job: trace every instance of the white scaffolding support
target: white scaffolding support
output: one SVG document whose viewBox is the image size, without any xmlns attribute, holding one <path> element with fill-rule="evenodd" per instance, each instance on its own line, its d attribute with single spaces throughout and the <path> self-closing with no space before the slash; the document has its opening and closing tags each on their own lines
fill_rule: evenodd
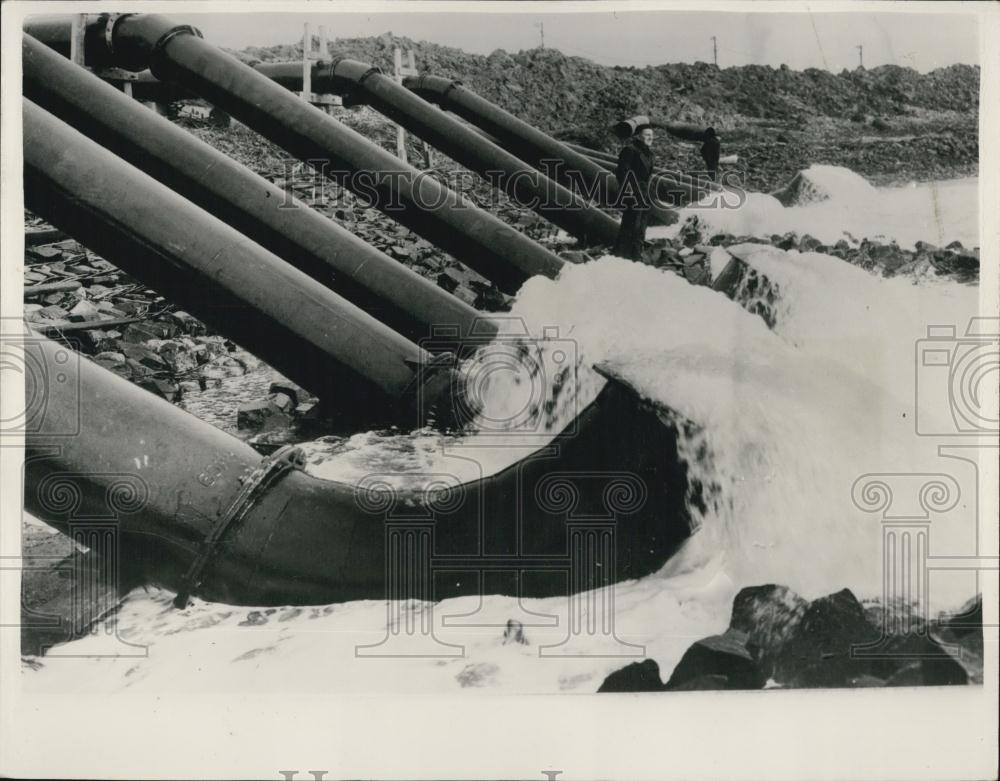
<svg viewBox="0 0 1000 781">
<path fill-rule="evenodd" d="M 394 80 L 401 85 L 405 76 L 414 76 L 419 75 L 416 67 L 414 50 L 407 50 L 407 65 L 403 67 L 403 53 L 400 47 L 396 46 L 393 53 L 393 74 Z M 405 145 L 406 131 L 402 126 L 397 125 L 397 155 L 402 162 L 407 162 L 407 154 Z M 425 140 L 422 145 L 425 159 L 425 167 L 430 168 L 433 164 L 433 150 Z"/>
<path fill-rule="evenodd" d="M 342 99 L 338 96 L 330 94 L 317 94 L 312 91 L 311 72 L 314 63 L 326 60 L 329 56 L 328 39 L 325 25 L 318 25 L 318 48 L 314 46 L 314 37 L 311 23 L 305 22 L 304 27 L 302 46 L 303 51 L 302 62 L 303 73 L 302 80 L 303 87 L 299 95 L 305 100 L 318 107 L 322 108 L 329 113 L 331 107 L 344 105 Z"/>
</svg>

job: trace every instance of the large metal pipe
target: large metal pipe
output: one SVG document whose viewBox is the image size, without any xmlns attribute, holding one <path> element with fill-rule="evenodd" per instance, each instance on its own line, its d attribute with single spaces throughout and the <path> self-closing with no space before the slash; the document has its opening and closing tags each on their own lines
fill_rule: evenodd
<svg viewBox="0 0 1000 781">
<path fill-rule="evenodd" d="M 186 25 L 177 25 L 161 15 L 121 15 L 112 26 L 110 54 L 116 66 L 134 70 L 149 67 L 157 78 L 182 85 L 215 104 L 299 158 L 320 167 L 323 173 L 371 201 L 372 205 L 453 255 L 511 294 L 517 291 L 526 279 L 536 275 L 557 276 L 564 262 L 551 252 L 451 190 L 427 174 L 401 162 L 395 156 L 202 39 L 199 32 Z"/>
<path fill-rule="evenodd" d="M 350 101 L 368 105 L 483 177 L 518 203 L 525 205 L 583 242 L 589 244 L 612 244 L 617 239 L 618 225 L 614 219 L 591 205 L 577 193 L 564 187 L 472 130 L 370 65 L 346 58 L 338 58 L 328 62 L 320 62 L 312 66 L 311 80 L 313 91 L 350 96 Z M 302 90 L 302 66 L 296 63 L 269 63 L 255 66 L 255 70 L 289 89 Z"/>
<path fill-rule="evenodd" d="M 24 93 L 29 99 L 223 221 L 412 340 L 428 339 L 438 327 L 456 328 L 462 338 L 475 330 L 479 339 L 492 327 L 476 310 L 383 253 L 199 139 L 147 109 L 28 36 L 23 36 Z"/>
<path fill-rule="evenodd" d="M 357 599 L 434 600 L 461 594 L 505 593 L 522 596 L 549 596 L 591 589 L 656 572 L 691 531 L 684 498 L 689 490 L 685 466 L 677 457 L 677 433 L 622 386 L 612 382 L 553 443 L 494 475 L 466 481 L 439 472 L 407 475 L 406 485 L 389 486 L 384 475 L 372 475 L 354 484 L 315 479 L 299 469 L 295 450 L 264 461 L 247 445 L 48 340 L 38 337 L 26 339 L 26 398 L 31 409 L 43 409 L 26 435 L 24 502 L 29 512 L 64 532 L 86 524 L 86 518 L 114 519 L 120 565 L 134 578 L 211 600 L 244 605 L 322 604 Z M 414 585 L 409 591 L 397 588 L 404 577 Z M 407 549 L 414 558 L 398 558 Z"/>
<path fill-rule="evenodd" d="M 25 99 L 24 107 L 25 206 L 153 288 L 172 299 L 303 386 L 336 404 L 346 422 L 417 422 L 416 406 L 426 407 L 452 384 L 447 372 L 424 371 L 432 362 L 424 351 L 343 298 Z"/>
<path fill-rule="evenodd" d="M 592 160 L 467 89 L 460 82 L 433 75 L 404 77 L 404 86 L 445 110 L 456 114 L 498 140 L 508 151 L 575 191 L 585 193 L 590 198 L 603 205 L 615 205 L 619 188 L 614 175 Z M 654 220 L 666 224 L 674 224 L 678 218 L 676 212 L 655 202 L 651 209 Z M 681 185 L 680 189 L 673 192 L 657 189 L 657 197 L 667 196 L 676 201 L 688 190 Z"/>
</svg>

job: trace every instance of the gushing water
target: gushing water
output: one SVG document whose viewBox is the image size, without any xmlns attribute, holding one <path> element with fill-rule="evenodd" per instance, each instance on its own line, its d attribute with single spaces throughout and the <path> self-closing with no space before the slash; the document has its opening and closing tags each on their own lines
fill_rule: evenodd
<svg viewBox="0 0 1000 781">
<path fill-rule="evenodd" d="M 460 447 L 479 461 L 462 480 L 503 468 L 556 434 L 601 391 L 607 374 L 627 383 L 669 415 L 679 415 L 696 424 L 681 435 L 679 450 L 692 478 L 708 488 L 708 501 L 690 507 L 700 529 L 660 573 L 614 587 L 617 637 L 644 648 L 667 675 L 692 640 L 725 629 L 733 595 L 740 586 L 782 582 L 810 599 L 848 586 L 861 598 L 881 596 L 882 552 L 879 518 L 856 507 L 852 492 L 856 478 L 867 473 L 933 473 L 945 471 L 933 441 L 915 435 L 914 416 L 940 415 L 943 410 L 914 401 L 919 378 L 914 349 L 929 325 L 953 324 L 961 330 L 978 312 L 978 288 L 902 278 L 883 279 L 827 255 L 781 251 L 765 245 L 744 245 L 714 252 L 710 263 L 715 274 L 734 256 L 753 271 L 758 284 L 740 289 L 735 300 L 664 271 L 610 256 L 584 265 L 568 265 L 558 279 L 533 278 L 521 289 L 507 323 L 506 337 L 483 349 L 465 368 L 478 406 L 465 432 L 444 436 L 427 430 L 389 436 L 366 432 L 345 441 L 312 443 L 309 469 L 317 477 L 354 482 L 373 471 L 395 474 L 397 483 L 409 486 L 445 463 L 452 472 L 460 462 L 447 456 Z M 216 688 L 244 690 L 252 677 L 254 690 L 439 690 L 448 686 L 524 691 L 593 690 L 622 659 L 579 657 L 539 658 L 539 647 L 560 641 L 559 629 L 525 623 L 531 646 L 505 645 L 499 629 L 446 628 L 440 617 L 475 612 L 478 624 L 502 627 L 510 616 L 567 615 L 566 599 L 518 601 L 504 597 L 450 599 L 436 607 L 439 637 L 465 647 L 465 657 L 430 661 L 357 662 L 354 647 L 385 635 L 386 611 L 382 602 L 360 602 L 322 608 L 281 608 L 250 622 L 248 611 L 198 603 L 183 615 L 169 612 L 169 595 L 155 592 L 129 598 L 119 620 L 128 641 L 153 645 L 148 662 L 105 664 L 90 679 L 104 690 L 118 686 L 197 686 L 208 677 Z M 967 501 L 935 521 L 934 534 L 953 553 L 971 544 L 975 534 L 974 502 Z M 862 223 L 855 198 L 844 204 L 840 190 L 819 201 L 781 218 L 811 222 L 816 208 Z M 930 594 L 935 608 L 955 608 L 975 591 L 967 578 L 936 583 Z M 34 675 L 40 689 L 69 684 L 53 663 Z M 198 675 L 177 673 L 190 658 L 197 658 Z M 769 323 L 754 311 L 765 301 Z"/>
</svg>

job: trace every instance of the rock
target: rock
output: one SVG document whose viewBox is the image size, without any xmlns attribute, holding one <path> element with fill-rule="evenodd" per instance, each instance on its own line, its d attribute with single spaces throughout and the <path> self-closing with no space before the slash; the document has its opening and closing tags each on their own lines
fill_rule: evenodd
<svg viewBox="0 0 1000 781">
<path fill-rule="evenodd" d="M 728 679 L 725 675 L 717 674 L 711 674 L 709 675 L 702 675 L 685 681 L 670 689 L 672 691 L 698 691 L 725 690 L 730 688 Z"/>
<path fill-rule="evenodd" d="M 72 322 L 82 322 L 100 319 L 101 315 L 96 306 L 87 300 L 81 299 L 68 311 L 68 319 Z"/>
<path fill-rule="evenodd" d="M 939 621 L 938 625 L 941 629 L 952 632 L 955 636 L 960 637 L 972 636 L 980 639 L 980 648 L 982 644 L 983 624 L 982 595 L 977 595 L 968 602 L 955 614 Z"/>
<path fill-rule="evenodd" d="M 180 398 L 181 392 L 179 384 L 175 381 L 171 379 L 152 377 L 146 377 L 136 382 L 139 386 L 167 400 L 172 402 Z"/>
<path fill-rule="evenodd" d="M 127 313 L 122 310 L 118 309 L 108 301 L 102 301 L 97 301 L 96 305 L 97 309 L 103 314 L 111 318 L 123 318 L 127 317 Z"/>
<path fill-rule="evenodd" d="M 775 247 L 786 251 L 796 247 L 797 239 L 797 235 L 791 232 L 785 234 L 776 241 L 773 242 Z"/>
<path fill-rule="evenodd" d="M 194 336 L 206 334 L 206 326 L 187 312 L 181 311 L 175 311 L 166 316 L 169 320 L 175 324 L 181 332 Z"/>
<path fill-rule="evenodd" d="M 437 277 L 437 284 L 448 292 L 453 293 L 459 286 L 459 280 L 447 272 L 441 272 Z"/>
<path fill-rule="evenodd" d="M 945 617 L 932 623 L 930 630 L 931 637 L 960 665 L 966 673 L 970 683 L 983 683 L 984 643 L 982 617 L 982 596 L 976 596 L 954 615 Z"/>
<path fill-rule="evenodd" d="M 27 253 L 43 259 L 48 259 L 56 257 L 62 254 L 61 250 L 56 246 L 44 246 L 36 246 L 27 248 Z"/>
<path fill-rule="evenodd" d="M 573 263 L 587 263 L 592 259 L 585 252 L 576 250 L 565 250 L 558 253 L 559 256 L 563 259 Z"/>
<path fill-rule="evenodd" d="M 711 285 L 711 274 L 709 269 L 705 267 L 704 263 L 688 265 L 684 267 L 683 273 L 688 282 L 694 285 Z"/>
<path fill-rule="evenodd" d="M 123 330 L 123 337 L 125 341 L 136 344 L 142 343 L 152 339 L 166 339 L 175 335 L 178 329 L 176 325 L 168 324 L 163 322 L 151 320 L 130 324 Z"/>
<path fill-rule="evenodd" d="M 99 329 L 88 329 L 78 332 L 83 345 L 88 352 L 101 353 L 114 350 L 117 346 L 117 339 L 112 335 L 120 332 L 111 332 Z"/>
<path fill-rule="evenodd" d="M 272 382 L 269 387 L 269 394 L 284 394 L 290 397 L 293 402 L 293 406 L 297 407 L 302 402 L 311 397 L 309 393 L 300 387 L 288 381 Z"/>
<path fill-rule="evenodd" d="M 67 312 L 62 307 L 54 305 L 48 305 L 37 311 L 37 314 L 47 319 L 68 322 Z"/>
<path fill-rule="evenodd" d="M 804 234 L 798 242 L 798 248 L 800 252 L 812 252 L 817 251 L 818 247 L 822 246 L 822 242 L 808 234 Z"/>
<path fill-rule="evenodd" d="M 261 402 L 250 402 L 239 405 L 237 416 L 237 427 L 240 429 L 257 429 L 262 427 L 265 420 L 273 411 L 268 401 Z"/>
<path fill-rule="evenodd" d="M 260 611 L 255 610 L 249 612 L 243 621 L 239 622 L 238 626 L 258 626 L 266 624 L 268 620 L 265 614 Z"/>
<path fill-rule="evenodd" d="M 509 311 L 511 307 L 512 298 L 507 296 L 494 285 L 481 285 L 478 283 L 473 283 L 472 287 L 476 295 L 472 303 L 473 307 L 481 311 L 494 312 L 502 312 Z"/>
<path fill-rule="evenodd" d="M 849 590 L 845 589 L 834 594 L 815 600 L 809 604 L 792 634 L 784 644 L 775 661 L 774 677 L 778 682 L 798 687 L 829 687 L 846 686 L 853 677 L 870 672 L 870 666 L 863 661 L 851 659 L 851 648 L 871 644 L 878 639 L 879 633 L 867 620 L 863 607 Z"/>
<path fill-rule="evenodd" d="M 742 589 L 735 597 L 729 626 L 733 630 L 744 632 L 747 636 L 747 647 L 755 657 L 764 674 L 772 677 L 776 659 L 800 623 L 808 605 L 807 601 L 785 586 L 770 584 Z"/>
<path fill-rule="evenodd" d="M 237 412 L 237 428 L 243 430 L 272 431 L 292 424 L 292 416 L 286 413 L 269 400 L 261 402 L 251 402 L 240 405 Z"/>
<path fill-rule="evenodd" d="M 980 267 L 980 260 L 978 254 L 960 254 L 946 250 L 938 250 L 931 256 L 931 262 L 938 274 L 949 274 L 954 276 L 960 281 L 970 281 L 979 277 Z"/>
<path fill-rule="evenodd" d="M 598 689 L 598 693 L 651 692 L 659 692 L 665 690 L 660 675 L 658 664 L 653 659 L 647 659 L 641 662 L 634 662 L 610 674 L 604 681 Z"/>
<path fill-rule="evenodd" d="M 926 634 L 891 635 L 879 648 L 879 655 L 886 655 L 886 659 L 875 659 L 871 661 L 872 673 L 886 679 L 887 685 L 966 685 L 969 681 L 969 675 L 960 663 L 951 657 L 937 642 Z"/>
<path fill-rule="evenodd" d="M 527 645 L 528 641 L 525 636 L 523 626 L 520 622 L 513 619 L 509 619 L 503 634 L 503 644 L 514 643 Z"/>
<path fill-rule="evenodd" d="M 272 393 L 268 396 L 268 402 L 283 413 L 290 415 L 295 410 L 295 400 L 287 394 L 282 392 Z"/>
<path fill-rule="evenodd" d="M 173 374 L 185 374 L 195 371 L 198 366 L 198 358 L 193 343 L 191 348 L 178 340 L 152 340 L 146 344 L 150 346 L 155 345 L 155 351 L 158 356 Z"/>
<path fill-rule="evenodd" d="M 725 676 L 727 689 L 762 689 L 768 677 L 758 667 L 756 662 L 747 647 L 747 634 L 731 629 L 724 634 L 705 638 L 694 643 L 685 653 L 670 676 L 665 688 L 671 690 L 686 682 L 702 676 Z"/>
<path fill-rule="evenodd" d="M 153 374 L 152 370 L 138 361 L 127 357 L 125 363 L 132 379 L 136 380 L 148 377 Z"/>
<path fill-rule="evenodd" d="M 129 358 L 154 371 L 163 371 L 168 369 L 167 363 L 156 353 L 142 345 L 123 342 L 121 345 L 121 351 Z"/>
</svg>

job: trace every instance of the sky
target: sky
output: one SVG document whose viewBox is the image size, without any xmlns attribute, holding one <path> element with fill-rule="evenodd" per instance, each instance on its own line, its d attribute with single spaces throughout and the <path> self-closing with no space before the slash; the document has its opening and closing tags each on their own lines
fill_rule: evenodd
<svg viewBox="0 0 1000 781">
<path fill-rule="evenodd" d="M 825 68 L 834 72 L 858 67 L 860 53 L 867 68 L 889 63 L 912 67 L 922 72 L 954 63 L 979 63 L 979 35 L 977 17 L 967 13 L 732 13 L 677 11 L 613 11 L 608 4 L 593 4 L 597 11 L 560 13 L 420 12 L 391 12 L 183 14 L 184 20 L 199 27 L 207 39 L 227 48 L 288 43 L 301 40 L 304 22 L 326 25 L 328 38 L 370 36 L 386 32 L 455 47 L 474 53 L 487 54 L 498 48 L 513 52 L 541 45 L 543 32 L 545 46 L 607 65 L 640 66 L 676 62 L 712 61 L 715 35 L 720 67 L 749 64 L 786 65 L 792 69 Z"/>
</svg>

